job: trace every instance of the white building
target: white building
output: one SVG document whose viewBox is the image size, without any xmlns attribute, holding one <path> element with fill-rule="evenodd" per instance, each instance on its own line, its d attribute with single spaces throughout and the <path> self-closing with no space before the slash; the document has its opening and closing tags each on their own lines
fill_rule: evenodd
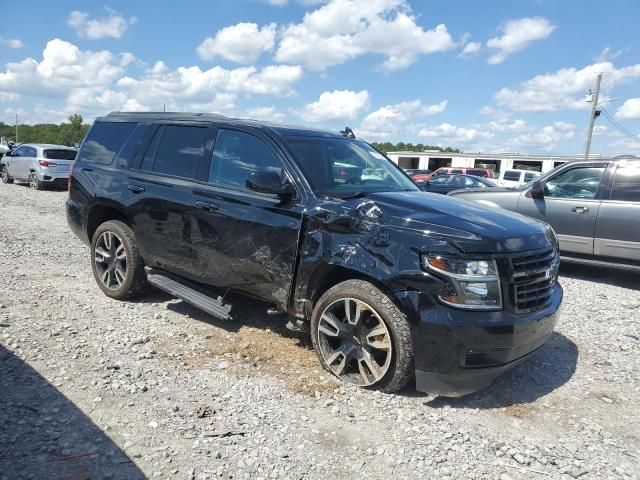
<svg viewBox="0 0 640 480">
<path fill-rule="evenodd" d="M 492 168 L 497 172 L 512 169 L 527 169 L 542 172 L 546 172 L 566 162 L 584 159 L 582 155 L 569 156 L 549 155 L 523 155 L 515 153 L 484 154 L 478 153 L 452 153 L 428 150 L 421 152 L 388 152 L 387 156 L 402 168 L 407 169 L 428 169 L 433 171 L 441 167 L 469 167 Z M 597 159 L 602 158 L 598 155 L 590 155 L 590 158 Z"/>
</svg>

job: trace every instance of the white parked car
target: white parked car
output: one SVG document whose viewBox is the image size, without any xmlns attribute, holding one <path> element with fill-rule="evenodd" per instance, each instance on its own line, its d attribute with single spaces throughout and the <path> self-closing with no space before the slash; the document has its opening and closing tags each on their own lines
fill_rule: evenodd
<svg viewBox="0 0 640 480">
<path fill-rule="evenodd" d="M 75 159 L 77 151 L 73 148 L 61 145 L 41 144 L 22 144 L 3 156 L 1 163 L 2 182 L 6 184 L 15 181 L 28 182 L 30 187 L 39 190 L 48 185 L 59 187 L 66 187 L 71 166 Z"/>
<path fill-rule="evenodd" d="M 500 173 L 497 183 L 499 186 L 508 187 L 513 187 L 521 185 L 529 182 L 532 180 L 541 176 L 541 173 L 536 171 L 515 169 L 509 169 L 511 170 L 506 170 Z"/>
</svg>

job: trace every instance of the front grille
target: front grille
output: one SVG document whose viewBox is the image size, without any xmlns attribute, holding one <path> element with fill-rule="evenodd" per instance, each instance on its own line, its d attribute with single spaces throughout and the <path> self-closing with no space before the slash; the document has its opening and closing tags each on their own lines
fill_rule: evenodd
<svg viewBox="0 0 640 480">
<path fill-rule="evenodd" d="M 509 260 L 511 264 L 510 281 L 510 297 L 512 309 L 517 313 L 523 313 L 541 309 L 549 303 L 557 277 L 559 261 L 558 250 L 552 249 L 545 250 L 513 257 Z"/>
</svg>

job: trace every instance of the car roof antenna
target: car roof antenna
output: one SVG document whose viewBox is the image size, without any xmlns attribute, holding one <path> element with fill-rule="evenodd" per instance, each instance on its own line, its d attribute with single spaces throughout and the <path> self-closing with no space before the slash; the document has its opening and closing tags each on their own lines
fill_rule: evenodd
<svg viewBox="0 0 640 480">
<path fill-rule="evenodd" d="M 345 137 L 351 139 L 355 139 L 356 137 L 353 131 L 350 127 L 347 126 L 343 131 L 340 131 L 341 134 Z"/>
</svg>

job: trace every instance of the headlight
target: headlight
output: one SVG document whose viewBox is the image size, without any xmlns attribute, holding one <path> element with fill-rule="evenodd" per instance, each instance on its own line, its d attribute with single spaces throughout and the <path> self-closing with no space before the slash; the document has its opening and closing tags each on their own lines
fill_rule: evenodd
<svg viewBox="0 0 640 480">
<path fill-rule="evenodd" d="M 472 260 L 437 256 L 422 256 L 422 263 L 424 268 L 448 277 L 455 291 L 450 294 L 437 296 L 443 303 L 460 308 L 474 310 L 498 310 L 502 308 L 502 301 L 500 283 L 496 262 L 492 259 L 476 259 Z"/>
</svg>

